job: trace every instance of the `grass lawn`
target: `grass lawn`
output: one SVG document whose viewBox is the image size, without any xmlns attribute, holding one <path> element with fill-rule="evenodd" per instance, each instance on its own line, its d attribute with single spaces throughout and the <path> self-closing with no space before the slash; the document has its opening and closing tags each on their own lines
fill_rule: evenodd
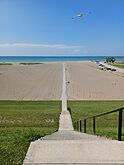
<svg viewBox="0 0 124 165">
<path fill-rule="evenodd" d="M 0 101 L 0 165 L 21 165 L 25 156 L 30 143 L 30 142 L 48 134 L 50 134 L 54 132 L 58 129 L 58 119 L 60 112 L 60 102 L 58 101 Z"/>
<path fill-rule="evenodd" d="M 123 107 L 124 105 L 124 101 L 68 101 L 68 107 L 70 107 L 71 108 L 72 116 L 73 123 L 78 120 L 83 120 L 84 118 L 88 117 L 102 113 L 110 111 L 120 107 Z M 113 139 L 117 139 L 118 125 L 118 112 L 117 112 L 97 118 L 96 119 L 96 133 L 97 135 L 109 137 Z M 90 120 L 87 120 L 87 133 L 93 134 L 92 127 L 92 119 L 88 119 Z M 123 134 L 122 138 L 124 141 L 124 110 L 123 113 Z M 83 128 L 83 125 L 82 126 Z"/>
<path fill-rule="evenodd" d="M 124 62 L 119 62 L 121 63 L 117 62 L 119 63 L 111 64 L 111 65 L 116 67 L 123 68 L 124 70 Z"/>
</svg>

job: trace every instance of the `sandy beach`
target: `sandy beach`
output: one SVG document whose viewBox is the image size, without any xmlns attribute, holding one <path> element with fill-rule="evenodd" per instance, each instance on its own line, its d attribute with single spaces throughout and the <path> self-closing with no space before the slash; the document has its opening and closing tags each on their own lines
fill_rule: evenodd
<svg viewBox="0 0 124 165">
<path fill-rule="evenodd" d="M 62 71 L 62 64 L 52 63 L 43 63 L 45 64 L 31 65 L 21 65 L 17 64 L 5 66 L 0 66 L 0 99 L 3 100 L 59 100 L 61 96 L 61 91 Z"/>
<path fill-rule="evenodd" d="M 81 99 L 88 100 L 123 100 L 124 98 L 124 77 L 122 77 L 122 74 L 118 73 L 117 72 L 113 73 L 109 71 L 104 71 L 100 70 L 98 66 L 95 63 L 91 62 L 79 62 L 77 63 L 69 63 L 66 65 L 67 69 L 67 77 L 69 82 L 71 82 L 68 85 L 68 98 L 74 100 L 83 100 Z"/>
<path fill-rule="evenodd" d="M 17 64 L 11 65 L 0 65 L 0 100 L 57 100 L 61 99 L 62 76 L 62 63 L 60 62 L 58 63 L 46 63 L 35 65 L 21 65 Z M 122 77 L 122 73 L 120 76 L 117 72 L 113 73 L 109 71 L 104 71 L 100 70 L 96 64 L 92 62 L 66 62 L 66 75 L 68 83 L 67 88 L 68 99 L 73 100 L 124 100 L 124 77 Z"/>
</svg>

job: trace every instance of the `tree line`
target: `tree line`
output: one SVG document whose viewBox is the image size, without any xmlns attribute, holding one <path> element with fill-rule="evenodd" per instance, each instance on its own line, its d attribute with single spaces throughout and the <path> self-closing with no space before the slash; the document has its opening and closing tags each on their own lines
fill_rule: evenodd
<svg viewBox="0 0 124 165">
<path fill-rule="evenodd" d="M 116 60 L 116 58 L 114 57 L 107 57 L 106 60 L 107 63 L 114 63 Z"/>
</svg>

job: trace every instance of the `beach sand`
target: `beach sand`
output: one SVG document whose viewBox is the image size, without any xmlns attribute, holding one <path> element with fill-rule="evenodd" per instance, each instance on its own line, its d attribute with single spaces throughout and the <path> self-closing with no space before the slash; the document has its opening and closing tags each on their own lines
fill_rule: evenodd
<svg viewBox="0 0 124 165">
<path fill-rule="evenodd" d="M 5 65 L 0 66 L 0 100 L 57 100 L 61 99 L 62 76 L 62 63 L 60 62 L 58 63 L 46 63 L 35 65 L 20 65 L 15 63 L 14 65 Z M 96 64 L 92 62 L 66 62 L 66 75 L 67 79 L 70 83 L 67 84 L 67 91 L 68 99 L 73 100 L 124 100 L 124 77 L 116 72 L 112 73 L 109 71 L 104 71 L 100 70 Z"/>
<path fill-rule="evenodd" d="M 9 66 L 0 66 L 0 100 L 59 100 L 61 97 L 61 91 L 62 71 L 62 64 L 54 63 L 43 63 L 45 64 L 31 65 L 22 65 L 16 64 Z"/>
<path fill-rule="evenodd" d="M 117 100 L 123 100 L 124 98 L 124 77 L 122 77 L 122 74 L 115 72 L 112 73 L 111 71 L 104 71 L 100 70 L 98 66 L 95 63 L 91 62 L 78 62 L 76 63 L 68 63 L 66 64 L 67 72 L 67 78 L 70 83 L 68 85 L 68 99 L 73 100 Z"/>
</svg>

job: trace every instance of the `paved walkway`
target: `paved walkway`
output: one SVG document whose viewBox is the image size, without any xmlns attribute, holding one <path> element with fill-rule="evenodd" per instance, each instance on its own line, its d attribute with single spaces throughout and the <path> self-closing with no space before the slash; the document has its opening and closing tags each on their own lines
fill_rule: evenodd
<svg viewBox="0 0 124 165">
<path fill-rule="evenodd" d="M 67 94 L 66 89 L 66 83 L 67 85 L 66 77 L 65 72 L 66 74 L 65 65 L 64 63 L 63 66 L 63 75 L 62 90 L 62 94 L 61 98 L 62 102 L 62 109 L 59 122 L 59 131 L 64 130 L 72 131 L 73 129 L 73 127 L 71 117 L 69 111 L 67 111 L 67 96 L 66 92 Z"/>
<path fill-rule="evenodd" d="M 55 165 L 64 164 L 69 164 L 67 165 L 76 164 L 108 164 L 124 164 L 124 144 L 123 142 L 119 142 L 115 140 L 109 140 L 105 138 L 102 138 L 95 136 L 82 133 L 75 132 L 73 129 L 71 117 L 68 111 L 67 110 L 67 106 L 66 85 L 65 64 L 63 64 L 63 72 L 62 93 L 62 111 L 60 117 L 59 124 L 59 128 L 58 132 L 52 134 L 44 137 L 43 138 L 31 143 L 24 161 L 24 165 L 34 165 L 57 164 Z"/>
</svg>

